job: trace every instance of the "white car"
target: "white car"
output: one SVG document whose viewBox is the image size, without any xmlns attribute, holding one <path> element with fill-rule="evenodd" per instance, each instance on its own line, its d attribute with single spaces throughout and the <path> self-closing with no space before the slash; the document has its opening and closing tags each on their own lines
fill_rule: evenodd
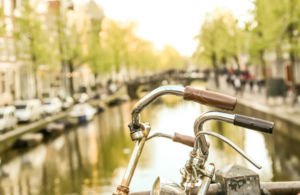
<svg viewBox="0 0 300 195">
<path fill-rule="evenodd" d="M 43 101 L 43 110 L 45 114 L 50 114 L 48 115 L 58 113 L 62 110 L 62 103 L 60 99 L 55 97 L 56 98 L 48 98 Z"/>
<path fill-rule="evenodd" d="M 81 104 L 76 104 L 69 113 L 69 119 L 71 123 L 75 123 L 80 122 L 78 123 L 85 122 L 92 120 L 97 112 L 97 110 L 93 107 L 90 105 L 86 103 L 79 103 Z"/>
<path fill-rule="evenodd" d="M 24 100 L 15 102 L 16 114 L 17 118 L 19 122 L 29 122 L 33 121 L 38 120 L 41 118 L 42 110 L 42 106 L 40 100 L 36 99 L 31 99 L 33 100 Z"/>
<path fill-rule="evenodd" d="M 80 93 L 78 94 L 77 95 L 76 93 L 75 98 L 78 103 L 84 103 L 88 101 L 89 99 L 89 97 L 87 93 Z"/>
<path fill-rule="evenodd" d="M 63 110 L 65 110 L 71 107 L 74 103 L 74 101 L 72 97 L 67 97 L 65 98 L 64 99 L 62 105 Z"/>
<path fill-rule="evenodd" d="M 0 108 L 0 131 L 3 131 L 8 129 L 12 129 L 16 127 L 17 123 L 17 119 L 15 113 L 15 107 L 11 106 L 6 106 L 8 107 L 4 107 Z"/>
</svg>

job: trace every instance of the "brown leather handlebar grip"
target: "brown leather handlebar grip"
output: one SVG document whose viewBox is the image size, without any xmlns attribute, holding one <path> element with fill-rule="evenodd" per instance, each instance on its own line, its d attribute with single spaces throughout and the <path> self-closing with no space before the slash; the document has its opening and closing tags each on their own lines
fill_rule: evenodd
<svg viewBox="0 0 300 195">
<path fill-rule="evenodd" d="M 211 106 L 227 110 L 234 110 L 235 107 L 237 103 L 237 99 L 234 97 L 216 92 L 206 90 L 196 89 L 192 87 L 188 86 L 185 88 L 184 95 L 184 99 L 187 100 L 191 100 L 202 104 Z"/>
<path fill-rule="evenodd" d="M 173 139 L 171 139 L 175 142 L 177 142 L 183 144 L 187 146 L 194 147 L 194 142 L 195 138 L 191 136 L 184 135 L 177 133 L 175 133 Z"/>
</svg>

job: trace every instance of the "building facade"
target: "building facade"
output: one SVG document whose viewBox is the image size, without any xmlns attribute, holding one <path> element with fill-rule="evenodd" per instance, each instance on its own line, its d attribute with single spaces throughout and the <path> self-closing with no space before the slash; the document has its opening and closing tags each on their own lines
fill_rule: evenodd
<svg viewBox="0 0 300 195">
<path fill-rule="evenodd" d="M 82 64 L 78 64 L 71 73 L 68 67 L 64 67 L 61 59 L 58 42 L 59 37 L 57 27 L 58 14 L 62 13 L 66 15 L 66 25 L 75 25 L 78 31 L 87 31 L 82 34 L 88 34 L 91 26 L 95 23 L 99 23 L 103 18 L 103 10 L 92 0 L 85 4 L 73 4 L 72 1 L 64 0 L 28 0 L 33 7 L 38 15 L 44 29 L 49 35 L 48 40 L 52 49 L 51 54 L 54 49 L 56 53 L 47 64 L 36 64 L 37 69 L 34 72 L 34 66 L 28 52 L 22 50 L 29 45 L 20 45 L 15 36 L 15 31 L 19 30 L 15 20 L 19 17 L 22 17 L 21 9 L 25 1 L 19 0 L 0 0 L 0 4 L 1 12 L 3 16 L 0 21 L 3 21 L 4 31 L 0 35 L 0 105 L 12 104 L 15 100 L 24 99 L 41 98 L 45 94 L 52 96 L 58 96 L 56 95 L 67 96 L 71 94 L 68 91 L 70 84 L 70 77 L 72 77 L 77 91 L 83 85 L 90 86 L 94 84 L 93 75 L 89 69 L 89 66 Z M 82 43 L 81 47 L 84 48 L 87 41 L 85 36 L 78 42 Z"/>
<path fill-rule="evenodd" d="M 2 16 L 1 20 L 3 25 L 2 28 L 2 32 L 0 36 L 0 105 L 11 104 L 15 99 L 19 99 L 21 94 L 20 93 L 20 78 L 19 71 L 20 63 L 18 63 L 16 57 L 15 44 L 13 34 L 14 25 L 13 21 L 14 13 L 14 9 L 18 2 L 11 0 L 0 0 L 0 5 Z"/>
</svg>

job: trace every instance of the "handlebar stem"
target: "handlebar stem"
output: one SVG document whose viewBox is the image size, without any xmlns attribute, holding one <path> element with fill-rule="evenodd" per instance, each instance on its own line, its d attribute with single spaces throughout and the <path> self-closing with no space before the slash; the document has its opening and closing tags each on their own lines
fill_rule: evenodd
<svg viewBox="0 0 300 195">
<path fill-rule="evenodd" d="M 224 121 L 229 123 L 233 123 L 234 121 L 235 115 L 227 113 L 220 112 L 214 111 L 210 111 L 204 113 L 197 118 L 194 124 L 194 132 L 196 136 L 200 130 L 202 132 L 204 123 L 209 120 L 217 120 Z M 208 155 L 209 144 L 208 144 L 204 135 L 200 135 L 198 140 L 196 142 L 196 146 L 195 144 L 194 150 L 197 150 L 197 148 L 200 148 L 202 153 L 205 155 Z"/>
<path fill-rule="evenodd" d="M 209 164 L 206 168 L 207 175 L 203 176 L 202 180 L 201 185 L 197 194 L 198 195 L 206 195 L 210 185 L 213 177 L 215 173 L 215 165 L 211 163 L 212 164 Z"/>
<path fill-rule="evenodd" d="M 139 159 L 141 155 L 148 136 L 151 129 L 150 125 L 146 124 L 141 124 L 143 127 L 143 137 L 137 141 L 131 156 L 128 166 L 124 175 L 122 179 L 121 185 L 118 186 L 116 195 L 128 195 L 129 191 L 129 186 L 135 170 L 137 166 Z"/>
</svg>

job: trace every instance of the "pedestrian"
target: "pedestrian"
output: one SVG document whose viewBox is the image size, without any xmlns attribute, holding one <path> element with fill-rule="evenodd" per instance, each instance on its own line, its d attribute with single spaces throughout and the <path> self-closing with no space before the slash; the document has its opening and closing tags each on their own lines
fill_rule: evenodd
<svg viewBox="0 0 300 195">
<path fill-rule="evenodd" d="M 237 96 L 239 92 L 240 94 L 241 90 L 241 86 L 242 88 L 241 83 L 242 85 L 241 80 L 238 76 L 235 76 L 235 77 L 233 81 L 234 89 L 235 89 L 235 93 Z"/>
<path fill-rule="evenodd" d="M 253 86 L 254 82 L 252 78 L 249 80 L 250 93 L 251 92 L 253 91 Z"/>
</svg>

